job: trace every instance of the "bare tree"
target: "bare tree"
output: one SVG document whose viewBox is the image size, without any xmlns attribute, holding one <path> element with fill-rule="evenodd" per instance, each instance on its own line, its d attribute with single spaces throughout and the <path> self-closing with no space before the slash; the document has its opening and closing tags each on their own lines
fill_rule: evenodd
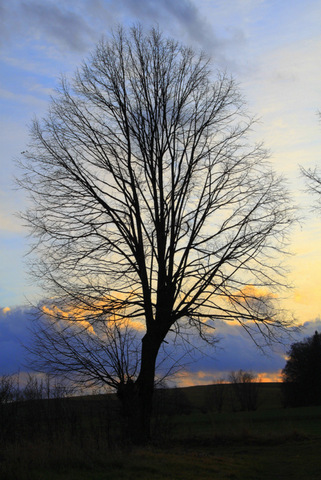
<svg viewBox="0 0 321 480">
<path fill-rule="evenodd" d="M 109 40 L 100 42 L 92 56 L 77 72 L 72 82 L 62 79 L 60 89 L 52 100 L 48 118 L 33 123 L 31 144 L 24 156 L 24 173 L 20 182 L 30 193 L 31 205 L 24 215 L 36 240 L 32 269 L 61 312 L 68 311 L 68 322 L 87 321 L 95 331 L 101 328 L 118 328 L 120 341 L 132 341 L 119 327 L 126 318 L 141 325 L 144 329 L 139 348 L 139 366 L 133 361 L 136 374 L 130 383 L 130 397 L 138 399 L 135 411 L 140 427 L 141 438 L 146 439 L 149 433 L 156 360 L 161 346 L 170 332 L 176 335 L 195 329 L 206 341 L 216 341 L 213 332 L 215 319 L 239 321 L 249 333 L 257 331 L 268 341 L 289 324 L 273 307 L 274 296 L 260 293 L 262 285 L 273 291 L 284 284 L 282 267 L 279 263 L 293 215 L 283 182 L 272 170 L 262 145 L 250 145 L 248 137 L 253 121 L 244 108 L 244 102 L 232 78 L 220 73 L 212 74 L 210 62 L 203 53 L 198 54 L 173 40 L 166 38 L 156 28 L 146 33 L 138 26 L 127 32 L 120 28 Z M 44 335 L 45 348 L 55 367 L 55 355 L 63 356 L 66 369 L 73 373 L 74 359 L 80 352 L 73 349 L 71 330 L 67 329 L 68 344 L 60 334 Z M 98 358 L 97 371 L 93 375 L 92 361 L 95 354 L 90 343 L 82 345 L 80 350 L 88 369 L 89 378 L 102 376 L 112 384 L 118 369 L 108 361 L 111 344 L 107 340 L 104 358 Z M 129 372 L 124 382 L 133 377 Z"/>
<path fill-rule="evenodd" d="M 316 209 L 320 211 L 321 205 L 321 174 L 320 170 L 316 167 L 313 169 L 306 169 L 302 167 L 301 168 L 301 172 L 305 178 L 306 179 L 307 187 L 308 191 L 313 194 L 316 198 Z"/>
<path fill-rule="evenodd" d="M 17 387 L 15 384 L 15 379 L 13 375 L 4 375 L 0 377 L 0 405 L 9 403 L 15 400 L 17 395 Z"/>
<path fill-rule="evenodd" d="M 112 323 L 101 321 L 95 325 L 95 332 L 90 326 L 78 321 L 69 321 L 62 317 L 56 312 L 48 317 L 48 311 L 45 318 L 36 319 L 32 327 L 32 343 L 28 347 L 28 351 L 31 355 L 28 363 L 36 369 L 48 372 L 52 371 L 59 377 L 63 377 L 69 380 L 72 385 L 73 381 L 79 386 L 93 387 L 103 385 L 116 389 L 121 385 L 135 379 L 139 363 L 138 352 L 139 347 L 135 331 L 129 327 L 127 320 Z"/>
<path fill-rule="evenodd" d="M 241 369 L 236 372 L 232 371 L 229 376 L 229 380 L 233 387 L 234 392 L 237 400 L 240 406 L 241 410 L 256 410 L 258 406 L 258 393 L 259 393 L 257 381 L 257 376 L 251 372 L 246 372 Z"/>
<path fill-rule="evenodd" d="M 301 166 L 300 168 L 301 170 L 302 175 L 305 177 L 307 186 L 307 190 L 314 195 L 316 199 L 316 203 L 315 208 L 320 211 L 321 205 L 321 173 L 320 168 L 316 167 L 307 169 Z M 321 119 L 321 112 L 319 112 L 319 116 Z"/>
</svg>

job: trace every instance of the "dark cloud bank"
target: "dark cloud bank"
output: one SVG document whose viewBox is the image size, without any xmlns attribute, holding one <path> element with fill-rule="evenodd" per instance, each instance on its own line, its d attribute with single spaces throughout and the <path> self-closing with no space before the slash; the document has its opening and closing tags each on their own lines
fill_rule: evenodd
<svg viewBox="0 0 321 480">
<path fill-rule="evenodd" d="M 228 372 L 239 369 L 248 370 L 258 373 L 275 373 L 284 367 L 285 363 L 284 355 L 288 347 L 280 345 L 275 346 L 273 350 L 267 350 L 263 353 L 255 345 L 251 339 L 239 325 L 229 325 L 222 322 L 217 322 L 217 334 L 220 340 L 216 348 L 204 347 L 196 338 L 196 346 L 200 347 L 186 363 L 186 370 L 192 374 L 202 372 L 206 375 L 218 378 Z M 29 329 L 34 309 L 26 307 L 16 307 L 16 308 L 0 310 L 0 374 L 11 374 L 26 370 L 26 351 L 23 345 L 27 345 L 31 341 Z M 321 332 L 321 319 L 317 319 L 304 323 L 302 332 L 296 336 L 296 341 L 313 334 L 317 330 Z"/>
<path fill-rule="evenodd" d="M 30 323 L 32 315 L 32 309 L 25 307 L 17 307 L 9 311 L 5 308 L 0 310 L 0 375 L 16 373 L 21 370 L 25 370 L 25 362 L 26 352 L 23 345 L 29 343 L 30 337 L 28 327 Z"/>
</svg>

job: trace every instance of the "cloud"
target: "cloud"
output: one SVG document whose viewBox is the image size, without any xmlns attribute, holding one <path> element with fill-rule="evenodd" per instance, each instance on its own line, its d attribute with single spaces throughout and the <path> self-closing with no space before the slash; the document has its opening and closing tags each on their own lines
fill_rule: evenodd
<svg viewBox="0 0 321 480">
<path fill-rule="evenodd" d="M 5 307 L 0 310 L 0 375 L 7 374 L 13 374 L 25 368 L 24 366 L 26 361 L 26 351 L 23 345 L 26 345 L 30 340 L 28 328 L 33 313 L 33 309 L 26 307 L 19 307 L 13 308 Z"/>
<path fill-rule="evenodd" d="M 197 372 L 192 372 L 186 371 L 180 372 L 176 377 L 176 382 L 179 387 L 186 387 L 200 385 L 208 385 L 214 383 L 224 382 L 228 382 L 231 371 L 221 372 L 217 372 L 203 371 L 201 370 Z M 265 372 L 257 374 L 256 381 L 261 382 L 277 382 L 281 381 L 281 370 L 274 373 L 265 373 Z"/>
<path fill-rule="evenodd" d="M 65 311 L 54 305 L 47 306 L 43 305 L 41 308 L 42 312 L 50 319 L 51 318 L 55 320 L 58 319 L 61 321 L 67 321 L 71 325 L 75 325 L 78 327 L 80 326 L 86 330 L 91 334 L 96 334 L 92 326 L 86 319 L 86 312 L 82 311 L 83 310 L 77 309 L 69 310 Z"/>
<path fill-rule="evenodd" d="M 82 16 L 73 5 L 60 2 L 33 0 L 26 1 L 22 0 L 13 0 L 8 4 L 1 3 L 2 25 L 6 27 L 2 29 L 0 40 L 3 44 L 11 40 L 16 36 L 23 36 L 28 42 L 31 39 L 55 43 L 61 49 L 67 48 L 77 52 L 84 50 L 93 34 L 93 29 L 89 25 L 86 16 Z"/>
<path fill-rule="evenodd" d="M 202 347 L 198 341 L 199 353 L 195 352 L 195 359 L 193 363 L 189 363 L 184 370 L 183 374 L 178 377 L 178 382 L 181 386 L 189 384 L 205 384 L 212 383 L 215 379 L 224 378 L 226 379 L 231 371 L 236 371 L 240 369 L 247 371 L 252 371 L 259 376 L 262 380 L 270 378 L 274 381 L 279 378 L 279 374 L 285 365 L 285 355 L 289 345 L 276 344 L 272 349 L 265 348 L 263 351 L 258 348 L 250 337 L 244 330 L 242 326 L 235 323 L 231 324 L 221 321 L 216 321 L 216 335 L 220 340 L 215 349 L 206 345 Z"/>
<path fill-rule="evenodd" d="M 60 45 L 61 49 L 65 47 L 75 51 L 83 51 L 88 43 L 88 39 L 92 34 L 92 29 L 83 17 L 76 11 L 65 7 L 66 4 L 58 4 L 55 2 L 30 1 L 21 3 L 21 13 L 29 24 L 29 30 L 36 36 L 45 36 L 50 40 Z"/>
<path fill-rule="evenodd" d="M 141 22 L 146 25 L 154 25 L 157 23 L 164 32 L 189 45 L 193 45 L 205 51 L 214 58 L 215 62 L 223 68 L 230 66 L 235 66 L 235 63 L 228 54 L 231 47 L 239 50 L 246 40 L 244 32 L 241 28 L 237 27 L 222 28 L 220 20 L 221 11 L 220 6 L 216 5 L 211 12 L 209 4 L 202 2 L 202 5 L 195 1 L 187 0 L 141 0 L 133 2 L 132 0 L 113 0 L 114 15 L 117 15 L 117 20 L 120 20 L 127 24 L 137 21 Z M 100 2 L 102 7 L 107 3 Z"/>
<path fill-rule="evenodd" d="M 11 44 L 28 43 L 33 42 L 38 44 L 38 48 L 46 51 L 46 55 L 55 56 L 54 52 L 50 50 L 50 46 L 61 53 L 86 53 L 103 34 L 111 27 L 121 23 L 125 25 L 141 22 L 147 26 L 158 24 L 161 30 L 189 44 L 198 44 L 200 48 L 214 56 L 216 61 L 225 67 L 228 62 L 226 55 L 227 50 L 232 46 L 237 49 L 245 40 L 245 35 L 240 28 L 232 27 L 222 30 L 217 19 L 217 27 L 210 23 L 206 14 L 208 7 L 203 5 L 200 9 L 197 2 L 189 0 L 139 0 L 134 2 L 130 0 L 84 0 L 77 2 L 64 2 L 60 0 L 48 0 L 44 2 L 40 0 L 13 0 L 9 3 L 1 2 L 0 9 L 2 25 L 0 32 L 0 43 L 4 46 Z"/>
<path fill-rule="evenodd" d="M 148 21 L 153 24 L 157 21 L 163 24 L 175 24 L 180 30 L 180 36 L 187 38 L 192 42 L 197 42 L 208 50 L 210 46 L 212 47 L 221 44 L 214 34 L 212 27 L 207 20 L 200 12 L 195 3 L 189 0 L 177 0 L 173 2 L 172 0 L 141 0 L 137 2 L 132 2 L 132 0 L 121 0 L 120 4 L 132 15 Z"/>
<path fill-rule="evenodd" d="M 191 353 L 182 359 L 183 367 L 177 378 L 177 383 L 182 386 L 213 383 L 212 382 L 223 377 L 227 378 L 229 372 L 241 369 L 255 372 L 262 381 L 276 381 L 285 365 L 286 352 L 292 342 L 301 340 L 307 336 L 312 336 L 316 329 L 321 333 L 321 319 L 317 318 L 304 323 L 302 331 L 286 345 L 277 345 L 271 350 L 262 351 L 256 347 L 251 339 L 240 325 L 231 324 L 221 321 L 217 322 L 216 331 L 220 341 L 215 349 L 201 342 L 196 335 L 190 339 L 192 344 L 197 347 Z M 26 351 L 23 345 L 28 345 L 32 340 L 29 330 L 35 310 L 30 307 L 20 307 L 10 308 L 5 306 L 0 309 L 0 374 L 12 374 L 25 369 L 26 359 Z M 165 343 L 165 352 L 169 353 L 171 362 L 179 362 L 182 355 L 183 349 Z"/>
<path fill-rule="evenodd" d="M 124 311 L 123 301 L 131 300 L 129 295 L 114 291 L 110 291 L 108 297 L 103 298 L 94 302 L 90 306 L 89 304 L 78 306 L 59 305 L 59 301 L 45 302 L 41 307 L 42 312 L 50 319 L 51 318 L 72 322 L 76 322 L 86 328 L 92 333 L 95 333 L 94 329 L 90 321 L 102 315 L 106 314 L 106 311 L 112 312 L 112 322 L 118 322 L 121 328 L 129 328 L 137 332 L 146 332 L 146 327 L 145 322 L 140 320 L 136 320 L 126 316 L 126 311 Z"/>
<path fill-rule="evenodd" d="M 241 369 L 252 372 L 258 375 L 258 379 L 262 381 L 281 381 L 281 371 L 284 367 L 286 362 L 286 353 L 289 349 L 291 343 L 303 340 L 306 337 L 312 336 L 316 330 L 321 332 L 321 318 L 315 318 L 316 319 L 304 323 L 301 331 L 291 338 L 289 338 L 287 344 L 277 344 L 271 349 L 266 349 L 264 352 L 257 348 L 253 342 L 240 325 L 225 323 L 221 321 L 217 322 L 216 331 L 221 340 L 214 351 L 209 347 L 203 348 L 203 355 L 199 354 L 193 363 L 188 365 L 177 377 L 177 382 L 180 386 L 199 385 L 205 385 L 213 382 L 221 378 L 227 379 L 229 372 Z"/>
<path fill-rule="evenodd" d="M 321 333 L 321 319 L 319 318 L 314 318 L 316 319 L 304 322 L 303 327 L 303 336 L 306 337 L 312 336 L 315 332 L 315 331 L 319 331 L 317 332 Z"/>
<path fill-rule="evenodd" d="M 18 94 L 14 92 L 1 88 L 0 89 L 0 99 L 2 102 L 6 101 L 10 101 L 12 106 L 12 102 L 25 104 L 34 108 L 43 109 L 48 106 L 48 102 L 45 101 L 39 98 L 39 96 L 35 95 Z"/>
</svg>

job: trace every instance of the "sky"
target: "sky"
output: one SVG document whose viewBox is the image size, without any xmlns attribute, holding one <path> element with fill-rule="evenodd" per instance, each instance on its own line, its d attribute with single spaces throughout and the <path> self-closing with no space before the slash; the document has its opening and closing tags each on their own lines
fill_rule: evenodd
<svg viewBox="0 0 321 480">
<path fill-rule="evenodd" d="M 50 100 L 61 74 L 71 75 L 92 50 L 101 37 L 119 24 L 127 26 L 139 22 L 147 27 L 157 25 L 166 34 L 210 55 L 214 66 L 233 75 L 246 99 L 249 109 L 258 119 L 252 140 L 263 140 L 270 153 L 274 169 L 285 177 L 294 202 L 297 206 L 301 220 L 290 238 L 289 281 L 292 286 L 282 303 L 296 318 L 297 323 L 306 326 L 299 338 L 312 334 L 318 327 L 321 332 L 321 241 L 321 214 L 312 210 L 314 199 L 306 192 L 299 166 L 307 168 L 320 165 L 321 147 L 321 126 L 317 111 L 321 109 L 320 73 L 321 29 L 321 1 L 314 0 L 136 0 L 0 0 L 0 373 L 12 373 L 23 368 L 24 352 L 22 345 L 28 336 L 28 326 L 32 309 L 28 305 L 41 297 L 41 292 L 28 277 L 25 256 L 30 242 L 26 230 L 16 214 L 26 203 L 25 194 L 15 188 L 14 177 L 19 174 L 16 162 L 28 143 L 28 126 L 33 118 L 45 116 Z M 278 347 L 264 355 L 252 344 L 239 327 L 219 324 L 217 330 L 221 338 L 218 348 L 193 363 L 181 377 L 181 384 L 207 383 L 229 371 L 239 369 L 254 370 L 264 379 L 275 379 L 285 363 L 285 348 Z"/>
</svg>

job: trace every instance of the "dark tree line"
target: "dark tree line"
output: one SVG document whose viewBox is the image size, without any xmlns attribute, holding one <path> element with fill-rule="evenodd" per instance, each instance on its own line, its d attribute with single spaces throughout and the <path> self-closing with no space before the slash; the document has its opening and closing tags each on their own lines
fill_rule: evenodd
<svg viewBox="0 0 321 480">
<path fill-rule="evenodd" d="M 283 370 L 283 389 L 285 405 L 294 406 L 321 405 L 321 334 L 316 331 L 314 335 L 299 342 L 293 343 L 288 353 L 289 357 Z"/>
</svg>

